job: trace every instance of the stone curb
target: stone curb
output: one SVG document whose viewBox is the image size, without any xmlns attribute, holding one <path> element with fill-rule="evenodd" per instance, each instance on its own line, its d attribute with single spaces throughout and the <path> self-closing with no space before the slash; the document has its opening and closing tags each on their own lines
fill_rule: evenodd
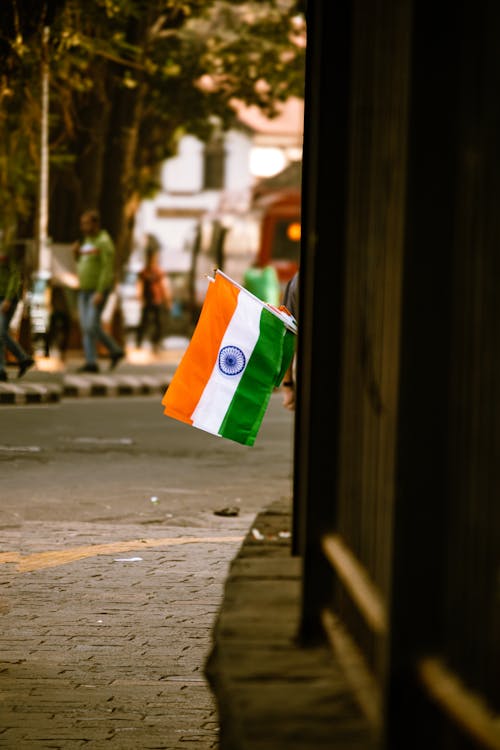
<svg viewBox="0 0 500 750">
<path fill-rule="evenodd" d="M 85 376 L 75 375 L 66 375 L 63 380 L 63 396 L 68 397 L 111 396 L 124 396 L 153 395 L 164 392 L 170 383 L 168 379 L 145 375 L 140 376 L 124 375 L 89 375 Z"/>
<path fill-rule="evenodd" d="M 155 395 L 164 393 L 170 382 L 169 378 L 156 377 L 149 375 L 103 375 L 99 374 L 79 375 L 68 374 L 63 376 L 60 383 L 42 383 L 26 382 L 18 383 L 0 383 L 0 404 L 10 405 L 43 404 L 58 402 L 64 398 Z"/>
<path fill-rule="evenodd" d="M 21 384 L 5 383 L 0 383 L 0 404 L 41 404 L 52 403 L 60 401 L 63 389 L 58 384 L 44 383 L 25 383 Z"/>
</svg>

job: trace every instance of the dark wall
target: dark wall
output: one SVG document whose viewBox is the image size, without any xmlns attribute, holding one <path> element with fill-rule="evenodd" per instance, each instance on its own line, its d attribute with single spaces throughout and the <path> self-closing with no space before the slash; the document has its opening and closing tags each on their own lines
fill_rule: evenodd
<svg viewBox="0 0 500 750">
<path fill-rule="evenodd" d="M 462 716 L 438 696 L 440 683 L 450 674 L 461 683 L 466 702 L 479 695 L 488 709 L 478 718 L 490 732 L 487 712 L 499 710 L 500 642 L 500 603 L 497 592 L 500 549 L 500 393 L 500 255 L 500 122 L 500 6 L 490 2 L 433 3 L 389 0 L 317 1 L 308 5 L 309 41 L 306 92 L 299 351 L 299 386 L 295 441 L 296 549 L 304 556 L 302 634 L 305 640 L 320 636 L 325 607 L 341 617 L 379 686 L 384 748 L 483 747 L 464 712 Z M 324 539 L 343 545 L 359 568 L 383 615 L 376 633 L 359 600 L 359 579 L 350 579 Z M 431 658 L 438 664 L 436 679 L 425 668 Z M 410 737 L 407 724 L 421 717 Z"/>
</svg>

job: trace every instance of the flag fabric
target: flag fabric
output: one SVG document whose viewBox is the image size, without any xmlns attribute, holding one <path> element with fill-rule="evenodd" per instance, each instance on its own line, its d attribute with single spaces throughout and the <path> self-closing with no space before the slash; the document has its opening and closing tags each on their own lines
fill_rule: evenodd
<svg viewBox="0 0 500 750">
<path fill-rule="evenodd" d="M 285 308 L 277 308 L 259 299 L 217 269 L 208 288 L 199 319 L 188 346 L 162 399 L 164 414 L 216 435 L 250 446 L 254 444 L 273 389 L 279 385 L 292 360 L 295 348 L 296 321 Z"/>
</svg>

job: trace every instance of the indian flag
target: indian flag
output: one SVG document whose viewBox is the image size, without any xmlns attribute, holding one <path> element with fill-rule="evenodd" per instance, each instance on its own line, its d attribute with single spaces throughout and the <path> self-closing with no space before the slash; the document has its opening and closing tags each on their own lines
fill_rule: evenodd
<svg viewBox="0 0 500 750">
<path fill-rule="evenodd" d="M 162 399 L 165 414 L 213 434 L 247 445 L 253 446 L 273 389 L 279 385 L 292 359 L 295 347 L 296 322 L 285 308 L 276 308 L 259 299 L 218 270 L 209 285 L 200 316 L 188 346 Z"/>
</svg>

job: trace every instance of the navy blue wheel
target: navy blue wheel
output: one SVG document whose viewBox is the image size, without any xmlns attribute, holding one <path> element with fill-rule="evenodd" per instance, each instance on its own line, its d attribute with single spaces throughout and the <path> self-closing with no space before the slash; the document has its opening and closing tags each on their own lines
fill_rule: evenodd
<svg viewBox="0 0 500 750">
<path fill-rule="evenodd" d="M 220 350 L 218 360 L 219 369 L 223 374 L 232 376 L 240 374 L 244 368 L 246 363 L 246 358 L 244 352 L 239 347 L 231 345 L 232 346 L 225 346 Z"/>
</svg>

